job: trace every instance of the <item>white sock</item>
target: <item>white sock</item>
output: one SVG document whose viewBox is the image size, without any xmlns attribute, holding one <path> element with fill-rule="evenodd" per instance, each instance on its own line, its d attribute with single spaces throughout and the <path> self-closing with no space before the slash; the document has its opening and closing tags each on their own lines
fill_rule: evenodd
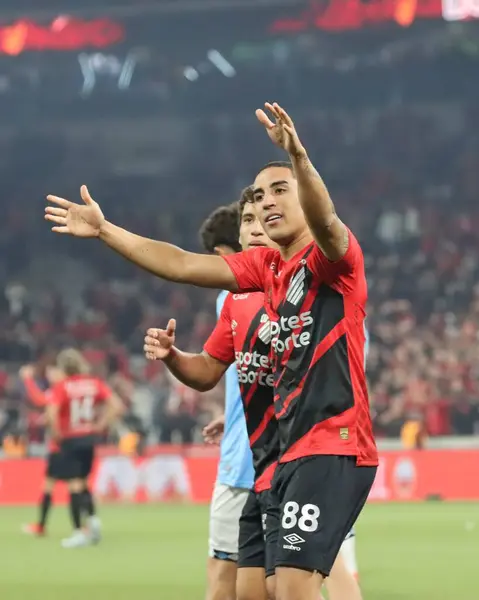
<svg viewBox="0 0 479 600">
<path fill-rule="evenodd" d="M 342 545 L 340 550 L 346 567 L 349 572 L 356 578 L 358 577 L 358 568 L 356 556 L 355 539 L 355 535 L 345 540 Z"/>
</svg>

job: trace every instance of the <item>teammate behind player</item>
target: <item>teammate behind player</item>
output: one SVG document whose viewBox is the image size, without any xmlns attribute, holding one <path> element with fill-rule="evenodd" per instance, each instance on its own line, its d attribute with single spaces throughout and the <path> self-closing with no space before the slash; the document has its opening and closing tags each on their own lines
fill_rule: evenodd
<svg viewBox="0 0 479 600">
<path fill-rule="evenodd" d="M 209 538 L 209 552 L 207 568 L 207 600 L 234 600 L 236 596 L 236 582 L 238 551 L 239 519 L 254 479 L 252 459 L 236 371 L 233 365 L 227 371 L 225 365 L 212 365 L 212 358 L 209 365 L 213 370 L 212 375 L 213 379 L 207 382 L 208 387 L 213 387 L 226 370 L 225 379 L 225 431 L 221 442 L 220 459 L 210 507 Z M 219 207 L 205 221 L 200 230 L 200 236 L 204 249 L 211 254 L 226 255 L 240 251 L 239 218 L 238 203 Z M 247 241 L 247 245 L 264 245 L 265 234 L 257 235 L 254 231 Z M 217 301 L 217 315 L 219 319 L 228 292 L 220 292 Z M 187 381 L 176 372 L 172 361 L 171 370 L 178 379 L 189 385 Z M 212 432 L 217 424 L 213 422 L 209 427 Z M 191 386 L 201 390 L 201 380 L 197 386 Z M 243 199 L 248 190 L 244 190 L 241 197 Z"/>
<path fill-rule="evenodd" d="M 265 583 L 265 575 L 270 576 L 274 574 L 273 556 L 267 556 L 264 539 L 264 520 L 272 474 L 278 458 L 279 444 L 277 425 L 274 417 L 272 379 L 269 356 L 270 351 L 269 322 L 265 311 L 263 294 L 234 294 L 228 293 L 216 326 L 200 354 L 183 353 L 174 347 L 175 322 L 170 320 L 167 330 L 149 329 L 145 341 L 146 358 L 163 360 L 174 376 L 187 385 L 201 391 L 213 388 L 225 373 L 235 369 L 235 392 L 239 398 L 239 405 L 235 405 L 236 419 L 247 432 L 246 443 L 251 445 L 252 455 L 248 445 L 247 461 L 249 470 L 254 464 L 254 489 L 243 491 L 242 513 L 236 511 L 236 506 L 215 505 L 218 485 L 216 483 L 211 512 L 212 523 L 219 519 L 234 532 L 234 539 L 230 540 L 231 548 L 234 544 L 239 570 L 233 572 L 230 562 L 228 572 L 224 569 L 219 572 L 232 574 L 230 597 L 240 600 L 266 600 L 268 596 Z M 248 200 L 252 189 L 243 191 L 239 206 L 221 207 L 212 215 L 205 228 L 214 239 L 216 248 L 228 238 L 226 227 L 215 216 L 234 211 L 235 216 L 234 231 L 243 249 L 272 244 L 259 223 L 252 204 Z M 205 428 L 207 436 L 214 436 L 220 423 L 216 421 Z M 226 436 L 231 413 L 227 401 L 226 410 Z M 241 455 L 242 445 L 237 443 L 230 451 Z M 210 569 L 218 577 L 219 564 Z M 221 462 L 225 444 L 222 439 Z M 205 243 L 206 248 L 210 249 L 211 244 Z M 225 594 L 215 596 L 224 599 Z"/>
<path fill-rule="evenodd" d="M 274 116 L 272 122 L 262 110 L 256 113 L 271 139 L 289 154 L 291 165 L 270 164 L 259 172 L 254 183 L 254 198 L 260 220 L 268 236 L 280 246 L 280 252 L 271 249 L 259 248 L 226 257 L 207 256 L 186 252 L 170 244 L 145 239 L 109 223 L 84 185 L 81 190 L 84 207 L 50 195 L 47 199 L 57 206 L 46 208 L 46 218 L 54 223 L 53 231 L 84 237 L 98 237 L 116 251 L 145 269 L 167 280 L 245 292 L 264 291 L 267 311 L 274 326 L 275 410 L 280 429 L 281 457 L 274 484 L 281 524 L 276 550 L 276 580 L 278 600 L 317 600 L 318 590 L 331 569 L 343 541 L 362 510 L 375 476 L 378 460 L 372 429 L 364 370 L 364 324 L 367 289 L 362 251 L 355 237 L 338 218 L 326 186 L 310 161 L 289 116 L 280 106 L 267 104 L 266 108 Z M 357 585 L 347 594 L 348 600 L 361 598 Z"/>
<path fill-rule="evenodd" d="M 51 389 L 47 411 L 48 420 L 54 440 L 61 445 L 63 469 L 63 478 L 67 481 L 70 494 L 70 513 L 74 531 L 71 537 L 63 540 L 62 545 L 66 548 L 80 547 L 99 542 L 101 538 L 101 524 L 97 516 L 93 497 L 88 485 L 88 478 L 91 472 L 94 458 L 94 448 L 100 436 L 122 412 L 122 403 L 103 381 L 89 374 L 89 365 L 80 353 L 74 349 L 66 349 L 59 353 L 56 363 L 66 376 Z M 88 514 L 88 531 L 82 531 L 81 526 L 82 509 Z"/>
</svg>

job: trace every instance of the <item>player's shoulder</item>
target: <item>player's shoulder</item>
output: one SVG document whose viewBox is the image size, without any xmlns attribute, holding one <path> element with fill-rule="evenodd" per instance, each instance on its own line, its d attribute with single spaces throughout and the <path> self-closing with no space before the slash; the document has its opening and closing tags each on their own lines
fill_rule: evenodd
<svg viewBox="0 0 479 600">
<path fill-rule="evenodd" d="M 259 246 L 245 250 L 241 253 L 250 260 L 256 263 L 257 266 L 261 268 L 269 269 L 272 262 L 279 259 L 280 255 L 279 250 L 272 248 L 264 246 Z"/>
</svg>

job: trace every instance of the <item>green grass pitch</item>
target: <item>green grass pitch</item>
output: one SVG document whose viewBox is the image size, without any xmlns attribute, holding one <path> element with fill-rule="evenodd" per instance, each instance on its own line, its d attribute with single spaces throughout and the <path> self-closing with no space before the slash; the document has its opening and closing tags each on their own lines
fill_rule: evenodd
<svg viewBox="0 0 479 600">
<path fill-rule="evenodd" d="M 60 538 L 70 532 L 66 508 L 53 508 L 48 538 L 32 539 L 19 534 L 21 523 L 31 521 L 35 514 L 32 508 L 0 508 L 0 599 L 11 600 L 204 600 L 205 576 L 204 572 L 207 542 L 208 508 L 186 505 L 102 506 L 101 511 L 105 537 L 100 546 L 75 550 L 63 550 L 60 546 Z M 364 511 L 357 528 L 357 545 L 364 600 L 479 600 L 479 504 L 424 503 L 420 504 L 369 505 Z"/>
</svg>

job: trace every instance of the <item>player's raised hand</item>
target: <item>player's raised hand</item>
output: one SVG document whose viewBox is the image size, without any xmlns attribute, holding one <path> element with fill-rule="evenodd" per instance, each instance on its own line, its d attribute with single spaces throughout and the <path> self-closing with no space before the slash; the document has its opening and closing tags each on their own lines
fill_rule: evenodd
<svg viewBox="0 0 479 600">
<path fill-rule="evenodd" d="M 144 341 L 144 349 L 145 357 L 149 360 L 163 360 L 168 357 L 175 343 L 176 321 L 170 318 L 166 330 L 152 328 L 148 329 Z"/>
<path fill-rule="evenodd" d="M 52 231 L 59 233 L 72 235 L 77 237 L 90 238 L 99 236 L 101 228 L 105 221 L 104 216 L 97 202 L 92 199 L 87 188 L 84 184 L 80 191 L 83 204 L 77 204 L 63 198 L 51 195 L 47 195 L 47 199 L 53 206 L 47 206 L 45 210 L 45 219 L 53 223 Z"/>
<path fill-rule="evenodd" d="M 225 419 L 224 415 L 223 415 L 213 420 L 207 425 L 204 427 L 202 432 L 205 443 L 219 445 L 223 436 L 225 423 Z"/>
<path fill-rule="evenodd" d="M 272 142 L 283 149 L 291 155 L 295 155 L 303 151 L 303 147 L 300 141 L 293 122 L 291 118 L 285 110 L 276 103 L 265 103 L 265 109 L 272 115 L 273 121 L 263 109 L 256 109 L 256 116 L 259 121 L 265 128 Z"/>
<path fill-rule="evenodd" d="M 19 371 L 19 375 L 21 379 L 25 380 L 26 379 L 32 379 L 35 375 L 35 366 L 30 364 L 29 364 L 22 366 Z"/>
</svg>

